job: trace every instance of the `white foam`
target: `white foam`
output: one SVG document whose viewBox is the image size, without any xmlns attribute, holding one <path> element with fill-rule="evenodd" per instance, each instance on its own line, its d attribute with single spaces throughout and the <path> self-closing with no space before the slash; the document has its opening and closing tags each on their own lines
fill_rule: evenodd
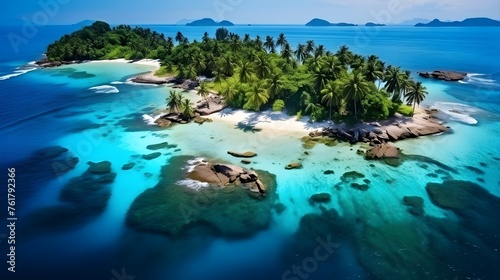
<svg viewBox="0 0 500 280">
<path fill-rule="evenodd" d="M 208 183 L 204 182 L 202 182 L 190 179 L 187 179 L 183 180 L 177 181 L 177 184 L 196 190 L 200 190 L 201 188 L 205 188 L 210 186 Z"/>
<path fill-rule="evenodd" d="M 114 85 L 119 84 L 124 84 L 124 82 L 118 81 L 114 81 L 109 84 L 112 84 Z"/>
<path fill-rule="evenodd" d="M 471 83 L 481 84 L 488 85 L 496 85 L 497 83 L 497 81 L 493 79 L 489 79 L 484 77 L 489 77 L 489 75 L 474 73 L 471 74 L 468 74 L 467 77 L 466 82 Z"/>
<path fill-rule="evenodd" d="M 18 67 L 19 70 L 15 70 L 14 73 L 2 76 L 0 76 L 0 80 L 7 80 L 13 77 L 16 77 L 24 74 L 37 69 L 38 68 L 33 67 L 21 69 Z"/>
<path fill-rule="evenodd" d="M 207 163 L 207 161 L 203 158 L 199 157 L 192 160 L 188 160 L 187 163 L 186 167 L 183 169 L 186 169 L 188 173 L 194 171 L 194 168 L 199 165 L 206 165 Z"/>
<path fill-rule="evenodd" d="M 438 109 L 446 116 L 451 120 L 452 120 L 468 124 L 473 125 L 477 124 L 479 122 L 474 118 L 470 116 L 477 113 L 479 109 L 465 104 L 456 103 L 448 102 L 437 102 L 432 108 Z"/>
<path fill-rule="evenodd" d="M 151 116 L 147 114 L 142 115 L 144 122 L 145 122 L 149 125 L 155 126 L 159 124 L 155 123 L 156 121 L 157 120 L 165 115 L 166 115 L 166 113 L 162 113 L 155 116 Z"/>
<path fill-rule="evenodd" d="M 119 91 L 116 87 L 108 85 L 100 85 L 102 86 L 98 86 L 89 88 L 90 91 L 94 91 L 96 93 L 119 93 Z"/>
</svg>

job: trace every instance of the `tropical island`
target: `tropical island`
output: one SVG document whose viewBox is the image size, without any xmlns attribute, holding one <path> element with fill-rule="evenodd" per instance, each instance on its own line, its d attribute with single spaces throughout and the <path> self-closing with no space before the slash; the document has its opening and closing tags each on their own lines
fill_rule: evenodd
<svg viewBox="0 0 500 280">
<path fill-rule="evenodd" d="M 348 23 L 342 23 L 344 22 L 338 23 L 332 23 L 326 20 L 317 18 L 315 18 L 313 19 L 307 23 L 306 22 L 306 26 L 357 26 L 356 24 Z"/>
<path fill-rule="evenodd" d="M 205 19 L 196 20 L 186 24 L 188 26 L 234 26 L 234 23 L 233 23 L 229 21 L 225 20 L 218 22 L 217 22 L 210 18 L 203 18 Z"/>
<path fill-rule="evenodd" d="M 462 27 L 485 26 L 500 26 L 500 21 L 495 20 L 488 18 L 468 18 L 462 21 L 448 21 L 450 22 L 444 21 L 444 22 L 438 19 L 434 19 L 433 21 L 426 23 L 418 23 L 414 26 L 419 27 Z"/>
<path fill-rule="evenodd" d="M 205 33 L 201 41 L 190 41 L 179 31 L 174 38 L 146 29 L 122 25 L 112 28 L 105 22 L 97 22 L 65 37 L 48 46 L 46 63 L 57 65 L 69 61 L 122 58 L 131 59 L 153 58 L 161 60 L 161 66 L 154 75 L 144 75 L 135 79 L 139 82 L 160 84 L 169 82 L 179 84 L 185 89 L 195 89 L 203 101 L 196 106 L 188 99 L 184 99 L 180 93 L 172 91 L 167 99 L 167 111 L 158 122 L 168 126 L 171 122 L 186 123 L 194 119 L 202 123 L 209 120 L 199 117 L 222 110 L 225 106 L 252 111 L 270 110 L 284 111 L 298 119 L 308 115 L 311 121 L 333 121 L 338 124 L 348 124 L 349 128 L 318 133 L 313 136 L 329 136 L 354 143 L 360 141 L 376 144 L 443 132 L 447 129 L 427 113 L 423 112 L 411 121 L 397 118 L 385 123 L 384 130 L 379 123 L 368 124 L 365 122 L 387 120 L 396 115 L 412 117 L 418 104 L 422 102 L 428 93 L 425 87 L 411 78 L 410 73 L 395 66 L 388 66 L 375 55 L 365 57 L 351 52 L 347 46 L 341 46 L 335 54 L 311 40 L 292 49 L 283 33 L 276 39 L 270 36 L 252 38 L 247 34 L 242 38 L 225 28 L 218 28 L 214 38 Z M 399 126 L 397 132 L 392 126 Z"/>
</svg>

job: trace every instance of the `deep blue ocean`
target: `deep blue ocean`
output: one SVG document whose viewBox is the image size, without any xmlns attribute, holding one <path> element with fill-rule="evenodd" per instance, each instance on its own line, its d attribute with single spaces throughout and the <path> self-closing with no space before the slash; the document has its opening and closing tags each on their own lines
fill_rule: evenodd
<svg viewBox="0 0 500 280">
<path fill-rule="evenodd" d="M 500 222 L 493 212 L 500 209 L 500 68 L 500 28 L 329 27 L 273 26 L 229 26 L 230 31 L 242 35 L 278 37 L 283 32 L 292 47 L 311 39 L 334 53 L 342 45 L 347 45 L 353 52 L 365 55 L 375 54 L 388 65 L 401 66 L 427 87 L 429 94 L 423 105 L 439 109 L 441 118 L 451 127 L 452 133 L 397 143 L 406 154 L 422 156 L 433 161 L 408 161 L 397 168 L 376 162 L 371 166 L 350 150 L 359 148 L 344 144 L 334 147 L 316 146 L 300 171 L 286 173 L 282 165 L 303 155 L 302 143 L 297 135 L 258 135 L 238 130 L 220 123 L 180 126 L 165 130 L 146 125 L 142 116 L 164 108 L 170 87 L 137 85 L 126 81 L 131 77 L 151 70 L 151 66 L 117 62 L 71 65 L 53 69 L 37 69 L 30 63 L 40 58 L 49 44 L 64 34 L 77 30 L 76 26 L 40 26 L 35 35 L 14 46 L 8 39 L 13 33 L 23 37 L 21 26 L 0 26 L 0 140 L 0 177 L 2 181 L 0 193 L 0 279 L 135 279 L 139 280 L 260 279 L 500 279 Z M 225 154 L 228 149 L 256 149 L 262 155 L 253 167 L 277 175 L 279 201 L 287 210 L 274 213 L 271 226 L 252 237 L 237 240 L 202 236 L 172 240 L 164 236 L 137 232 L 125 226 L 125 215 L 136 197 L 159 182 L 162 166 L 168 166 L 172 157 L 184 155 L 234 161 Z M 111 196 L 103 212 L 95 216 L 83 211 L 80 216 L 50 214 L 50 208 L 59 205 L 59 191 L 73 178 L 79 177 L 88 167 L 87 162 L 110 161 L 117 176 L 111 186 Z M 307 230 L 310 226 L 299 223 L 303 216 L 312 213 L 320 215 L 326 210 L 310 204 L 307 198 L 318 192 L 330 192 L 333 200 L 324 207 L 336 210 L 346 227 L 331 234 L 344 237 L 334 241 L 340 246 L 324 261 L 315 260 L 313 251 L 295 250 L 303 245 L 297 229 Z M 451 178 L 476 183 L 489 193 L 469 197 L 459 196 L 457 200 L 469 207 L 462 213 L 434 206 L 425 189 L 427 183 L 440 183 Z M 16 168 L 16 273 L 8 272 L 7 205 L 7 168 Z M 65 173 L 35 154 L 37 150 L 56 145 L 67 147 L 69 155 L 80 158 L 75 168 Z M 371 188 L 365 192 L 348 189 L 334 189 L 342 173 L 351 170 L 362 172 L 371 182 Z M 173 37 L 179 30 L 190 40 L 200 40 L 205 31 L 214 36 L 216 28 L 157 25 L 144 26 Z M 454 83 L 429 80 L 417 76 L 417 71 L 455 70 L 470 73 L 465 81 Z M 164 141 L 177 144 L 180 151 L 165 153 L 154 161 L 141 160 L 138 155 L 147 153 L 145 146 Z M 410 215 L 402 201 L 403 195 L 423 197 L 425 214 L 422 218 Z M 133 171 L 123 171 L 119 168 L 130 160 L 137 164 Z M 335 176 L 322 176 L 325 169 L 335 170 Z M 184 93 L 195 99 L 194 93 Z"/>
</svg>

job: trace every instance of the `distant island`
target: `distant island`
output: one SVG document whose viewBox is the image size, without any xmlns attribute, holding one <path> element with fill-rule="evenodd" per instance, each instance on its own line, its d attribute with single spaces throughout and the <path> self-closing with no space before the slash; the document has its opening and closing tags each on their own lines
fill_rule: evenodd
<svg viewBox="0 0 500 280">
<path fill-rule="evenodd" d="M 434 20 L 426 24 L 422 23 L 419 23 L 414 26 L 419 27 L 462 27 L 485 26 L 500 26 L 500 21 L 495 20 L 488 18 L 469 18 L 462 21 L 443 22 L 438 19 L 434 19 Z"/>
<path fill-rule="evenodd" d="M 371 27 L 382 26 L 386 26 L 385 24 L 381 24 L 370 22 L 366 23 L 365 26 Z"/>
<path fill-rule="evenodd" d="M 306 22 L 306 26 L 357 26 L 356 24 L 348 23 L 331 23 L 328 21 L 323 19 L 315 18 L 313 19 L 307 23 Z"/>
<path fill-rule="evenodd" d="M 395 25 L 413 26 L 419 23 L 425 24 L 430 22 L 430 20 L 429 19 L 419 18 L 415 18 L 413 19 L 407 20 Z"/>
<path fill-rule="evenodd" d="M 188 26 L 233 26 L 235 25 L 231 22 L 226 20 L 220 21 L 222 22 L 217 22 L 210 18 L 203 18 L 205 19 L 196 20 L 186 24 Z"/>
</svg>

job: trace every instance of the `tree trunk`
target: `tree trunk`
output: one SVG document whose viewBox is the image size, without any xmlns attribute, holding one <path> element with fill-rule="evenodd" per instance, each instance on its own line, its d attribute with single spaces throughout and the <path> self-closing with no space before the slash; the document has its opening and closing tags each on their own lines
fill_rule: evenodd
<svg viewBox="0 0 500 280">
<path fill-rule="evenodd" d="M 415 108 L 416 102 L 414 102 L 413 105 L 412 117 L 413 117 L 415 112 Z"/>
<path fill-rule="evenodd" d="M 332 120 L 332 107 L 330 104 L 330 106 L 329 110 L 330 108 L 329 113 L 329 119 Z"/>
<path fill-rule="evenodd" d="M 356 120 L 358 120 L 357 111 L 357 103 L 355 99 L 354 102 L 355 116 Z"/>
</svg>

